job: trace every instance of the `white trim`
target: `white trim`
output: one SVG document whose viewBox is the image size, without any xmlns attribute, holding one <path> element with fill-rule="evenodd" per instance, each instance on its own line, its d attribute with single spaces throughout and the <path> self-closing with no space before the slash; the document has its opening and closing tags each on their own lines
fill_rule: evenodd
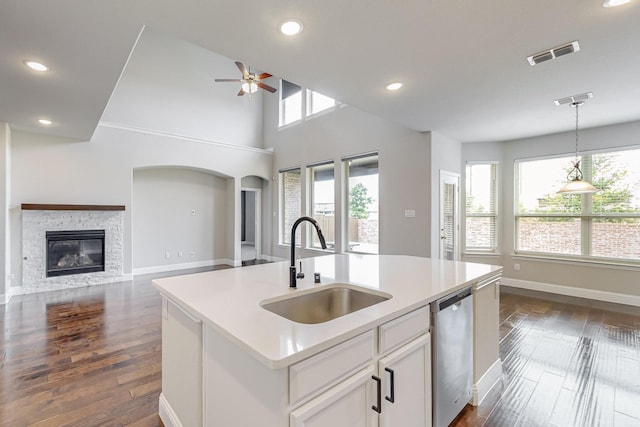
<svg viewBox="0 0 640 427">
<path fill-rule="evenodd" d="M 179 270 L 213 266 L 220 265 L 231 265 L 235 267 L 240 266 L 242 262 L 233 261 L 229 259 L 219 259 L 215 260 L 211 260 L 182 263 L 164 265 L 148 267 L 136 268 L 133 269 L 132 274 L 134 276 L 146 274 L 151 274 Z"/>
<path fill-rule="evenodd" d="M 501 285 L 506 286 L 569 296 L 577 297 L 626 305 L 630 305 L 640 307 L 640 296 L 588 289 L 575 287 L 515 279 L 502 277 L 501 281 Z"/>
<path fill-rule="evenodd" d="M 502 364 L 501 359 L 497 359 L 472 388 L 472 406 L 478 406 L 496 385 L 500 384 L 502 377 Z"/>
<path fill-rule="evenodd" d="M 263 259 L 270 262 L 278 262 L 287 261 L 290 259 L 280 257 L 263 254 L 261 258 L 262 259 Z"/>
<path fill-rule="evenodd" d="M 173 410 L 171 406 L 162 393 L 161 393 L 159 397 L 159 416 L 163 423 L 165 427 L 183 427 L 179 419 Z"/>
<path fill-rule="evenodd" d="M 268 154 L 273 155 L 273 148 L 264 149 L 255 147 L 231 144 L 199 138 L 192 137 L 171 133 L 125 125 L 103 121 L 99 121 L 98 126 L 145 134 L 150 135 L 172 138 L 192 142 L 209 144 L 236 150 L 248 151 L 263 154 Z"/>
<path fill-rule="evenodd" d="M 623 270 L 637 271 L 640 269 L 640 265 L 635 261 L 625 262 L 621 260 L 607 259 L 581 258 L 570 258 L 565 256 L 540 253 L 526 253 L 521 252 L 517 253 L 511 254 L 512 260 L 518 260 L 518 259 L 553 263 L 569 265 L 580 265 L 592 267 L 608 268 L 612 269 Z"/>
</svg>

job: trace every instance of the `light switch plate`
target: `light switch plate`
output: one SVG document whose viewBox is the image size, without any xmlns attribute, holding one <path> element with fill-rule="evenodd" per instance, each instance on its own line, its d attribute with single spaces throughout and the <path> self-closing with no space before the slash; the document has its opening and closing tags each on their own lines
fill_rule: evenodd
<svg viewBox="0 0 640 427">
<path fill-rule="evenodd" d="M 405 210 L 404 212 L 404 216 L 408 218 L 413 218 L 417 215 L 416 214 L 415 210 L 411 209 L 409 210 Z"/>
</svg>

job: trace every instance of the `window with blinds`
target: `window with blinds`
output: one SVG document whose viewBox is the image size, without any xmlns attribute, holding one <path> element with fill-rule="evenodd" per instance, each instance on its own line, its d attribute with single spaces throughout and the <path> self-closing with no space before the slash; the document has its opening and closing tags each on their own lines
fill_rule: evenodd
<svg viewBox="0 0 640 427">
<path fill-rule="evenodd" d="M 517 161 L 515 165 L 516 191 L 516 252 L 529 252 L 589 259 L 625 261 L 640 261 L 640 169 L 640 147 L 625 150 L 582 154 L 580 161 L 584 179 L 592 183 L 600 191 L 593 194 L 573 194 L 561 195 L 556 193 L 566 181 L 573 157 L 552 158 Z"/>
<path fill-rule="evenodd" d="M 465 252 L 497 252 L 497 220 L 498 216 L 497 201 L 497 162 L 490 163 L 467 163 L 466 168 L 466 177 L 465 186 L 466 190 L 465 209 L 466 230 L 465 235 Z"/>
</svg>

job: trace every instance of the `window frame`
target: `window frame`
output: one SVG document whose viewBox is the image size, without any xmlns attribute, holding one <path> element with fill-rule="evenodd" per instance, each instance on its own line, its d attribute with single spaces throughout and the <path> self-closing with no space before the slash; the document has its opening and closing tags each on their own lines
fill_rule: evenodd
<svg viewBox="0 0 640 427">
<path fill-rule="evenodd" d="M 303 172 L 301 166 L 280 169 L 278 173 L 279 183 L 278 189 L 279 223 L 279 233 L 278 241 L 279 245 L 287 246 L 291 246 L 290 237 L 291 228 L 287 226 L 287 219 L 285 203 L 285 174 L 298 171 L 300 178 L 298 207 L 299 213 L 296 218 L 302 216 L 303 213 L 302 204 L 303 195 L 302 188 L 303 183 L 302 178 Z M 301 247 L 301 241 L 296 241 L 296 246 Z"/>
<path fill-rule="evenodd" d="M 281 129 L 298 124 L 308 119 L 316 117 L 336 110 L 339 105 L 344 105 L 337 100 L 321 93 L 288 81 L 284 79 L 280 79 L 280 94 L 278 102 L 278 128 Z M 300 87 L 300 106 L 299 117 L 289 122 L 285 123 L 284 122 L 286 111 L 286 106 L 285 101 L 282 97 L 285 91 L 283 89 L 286 83 Z M 312 112 L 313 100 L 313 93 L 333 100 L 333 105 L 320 111 Z"/>
<path fill-rule="evenodd" d="M 640 258 L 624 258 L 593 255 L 593 225 L 595 220 L 602 219 L 640 219 L 640 213 L 598 213 L 593 211 L 593 194 L 580 194 L 580 212 L 574 213 L 520 213 L 518 208 L 520 197 L 519 190 L 521 186 L 519 168 L 522 163 L 544 160 L 567 158 L 574 157 L 570 154 L 558 154 L 560 155 L 544 156 L 514 160 L 514 255 L 536 257 L 559 260 L 577 261 L 591 263 L 615 265 L 629 265 L 636 266 L 640 265 Z M 580 254 L 575 254 L 528 250 L 519 249 L 520 235 L 519 221 L 524 218 L 559 219 L 577 219 L 580 223 Z M 611 154 L 634 150 L 640 150 L 640 145 L 635 145 L 601 150 L 581 151 L 580 159 L 585 180 L 592 182 L 592 170 L 591 166 L 593 156 L 604 154 Z"/>
<path fill-rule="evenodd" d="M 495 254 L 499 253 L 500 243 L 499 236 L 500 238 L 499 221 L 500 217 L 499 178 L 499 161 L 469 161 L 465 162 L 465 188 L 464 211 L 464 254 Z M 493 213 L 470 213 L 467 209 L 467 197 L 469 186 L 469 182 L 467 179 L 467 167 L 480 165 L 489 165 L 493 167 L 493 172 L 494 176 L 492 188 L 495 207 Z M 494 245 L 489 247 L 471 247 L 467 245 L 468 239 L 468 223 L 467 218 L 494 218 L 494 235 L 493 237 Z"/>
<path fill-rule="evenodd" d="M 343 248 L 343 252 L 347 253 L 364 254 L 380 254 L 380 228 L 379 207 L 378 208 L 377 244 L 377 250 L 375 253 L 371 252 L 354 250 L 349 248 L 350 245 L 349 240 L 350 230 L 349 226 L 350 212 L 350 174 L 349 172 L 350 166 L 349 162 L 352 161 L 367 158 L 376 158 L 378 173 L 378 187 L 380 182 L 380 174 L 379 170 L 380 166 L 380 157 L 379 152 L 375 151 L 351 156 L 346 156 L 341 159 L 344 179 L 343 188 L 344 193 L 343 212 L 343 218 L 344 224 L 343 228 L 345 232 L 342 237 Z M 380 204 L 380 200 L 379 187 L 376 196 L 378 203 L 378 207 Z"/>
<path fill-rule="evenodd" d="M 320 167 L 331 165 L 331 167 L 333 178 L 333 193 L 334 215 L 334 230 L 326 230 L 321 226 L 325 239 L 327 236 L 335 236 L 337 224 L 335 220 L 337 203 L 335 188 L 336 179 L 335 168 L 335 162 L 332 160 L 320 162 L 306 165 L 307 173 L 307 180 L 308 184 L 307 197 L 308 201 L 307 206 L 309 216 L 315 219 L 314 203 L 315 197 L 314 183 L 315 185 L 314 169 Z M 307 231 L 306 248 L 314 250 L 323 250 L 320 245 L 314 246 L 314 241 L 315 231 L 311 227 L 307 227 Z M 335 240 L 331 248 L 328 241 L 327 243 L 327 251 L 335 252 Z"/>
</svg>

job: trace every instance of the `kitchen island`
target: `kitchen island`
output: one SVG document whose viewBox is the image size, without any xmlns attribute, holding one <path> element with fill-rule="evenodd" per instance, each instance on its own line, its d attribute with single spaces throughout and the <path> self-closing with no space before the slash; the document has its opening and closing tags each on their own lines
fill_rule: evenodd
<svg viewBox="0 0 640 427">
<path fill-rule="evenodd" d="M 501 267 L 406 256 L 349 255 L 321 256 L 302 260 L 302 270 L 307 276 L 297 281 L 297 289 L 289 289 L 289 263 L 283 262 L 154 280 L 163 298 L 163 389 L 160 399 L 160 414 L 166 426 L 194 425 L 221 426 L 285 426 L 322 425 L 330 422 L 335 425 L 395 425 L 408 414 L 422 425 L 430 425 L 430 368 L 429 303 L 460 289 L 499 279 Z M 336 283 L 344 284 L 390 296 L 387 300 L 323 323 L 305 324 L 294 322 L 264 309 L 260 303 L 314 291 Z M 413 381 L 409 386 L 396 378 L 395 390 L 391 387 L 392 377 L 408 370 Z M 321 284 L 314 284 L 314 272 L 321 273 Z M 395 371 L 386 365 L 399 364 Z M 416 407 L 415 415 L 405 409 Z M 489 346 L 497 347 L 497 341 Z"/>
</svg>

